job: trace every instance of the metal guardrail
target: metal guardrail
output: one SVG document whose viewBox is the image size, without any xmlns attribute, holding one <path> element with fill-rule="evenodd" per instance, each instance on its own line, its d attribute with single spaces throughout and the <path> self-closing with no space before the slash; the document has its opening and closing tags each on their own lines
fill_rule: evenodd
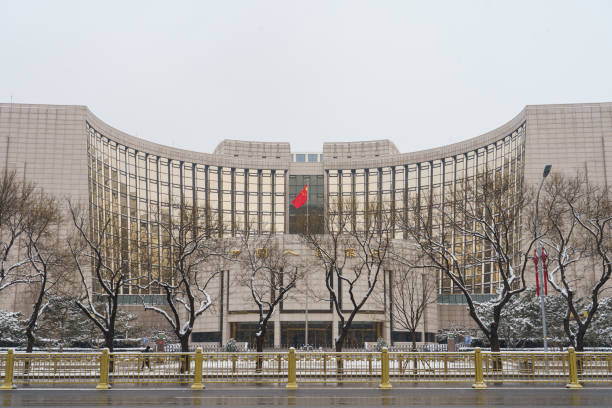
<svg viewBox="0 0 612 408">
<path fill-rule="evenodd" d="M 286 352 L 244 353 L 203 353 L 200 348 L 193 353 L 109 353 L 107 349 L 99 353 L 16 353 L 12 350 L 0 354 L 0 389 L 11 389 L 17 386 L 33 384 L 96 384 L 96 388 L 107 389 L 112 385 L 162 383 L 191 384 L 192 388 L 201 389 L 207 383 L 269 383 L 284 384 L 289 389 L 296 389 L 300 383 L 377 383 L 382 388 L 390 388 L 392 384 L 428 382 L 471 383 L 474 388 L 486 388 L 488 383 L 515 382 L 538 383 L 563 383 L 569 388 L 581 388 L 581 383 L 612 383 L 612 353 L 574 352 L 573 347 L 566 352 L 483 352 L 478 347 L 472 352 L 444 353 L 412 352 L 388 352 L 386 348 L 381 352 L 296 352 L 293 348 Z"/>
<path fill-rule="evenodd" d="M 163 383 L 185 384 L 193 381 L 194 362 L 193 353 L 114 353 L 109 355 L 109 364 L 111 368 L 109 371 L 109 381 L 115 384 L 130 384 Z"/>
<path fill-rule="evenodd" d="M 580 352 L 576 354 L 577 376 L 581 382 L 604 383 L 608 383 L 612 381 L 612 353 L 590 353 Z"/>
<path fill-rule="evenodd" d="M 100 354 L 84 353 L 72 353 L 38 354 L 33 353 L 29 354 L 14 354 L 13 367 L 13 383 L 18 385 L 35 384 L 96 384 L 99 378 Z"/>
<path fill-rule="evenodd" d="M 390 353 L 390 374 L 392 382 L 469 382 L 473 380 L 475 374 L 474 353 L 449 353 L 396 352 Z"/>
<path fill-rule="evenodd" d="M 564 383 L 568 381 L 569 371 L 569 357 L 568 353 L 555 352 L 543 353 L 491 353 L 483 353 L 483 368 L 485 381 L 492 382 L 499 382 L 556 383 Z"/>
<path fill-rule="evenodd" d="M 202 381 L 208 383 L 283 383 L 287 382 L 288 363 L 288 353 L 267 353 L 217 353 L 203 354 L 202 359 Z"/>
<path fill-rule="evenodd" d="M 3 354 L 0 354 L 0 378 L 4 378 L 6 375 L 5 370 L 7 358 L 8 357 L 7 353 Z"/>
<path fill-rule="evenodd" d="M 301 352 L 296 354 L 296 374 L 298 382 L 309 383 L 326 383 L 330 382 L 343 383 L 353 383 L 357 382 L 374 383 L 380 382 L 381 372 L 381 353 L 365 352 Z"/>
</svg>

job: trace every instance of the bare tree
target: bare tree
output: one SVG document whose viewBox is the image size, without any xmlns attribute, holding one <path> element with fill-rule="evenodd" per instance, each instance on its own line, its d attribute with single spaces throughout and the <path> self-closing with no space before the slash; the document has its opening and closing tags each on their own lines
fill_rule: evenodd
<svg viewBox="0 0 612 408">
<path fill-rule="evenodd" d="M 54 198 L 41 193 L 34 199 L 29 211 L 32 220 L 25 231 L 27 256 L 30 261 L 29 287 L 34 293 L 33 307 L 25 326 L 25 331 L 27 339 L 27 353 L 32 351 L 36 338 L 35 334 L 40 316 L 44 313 L 53 294 L 58 294 L 68 290 L 70 285 L 69 253 L 64 245 L 60 244 L 60 227 L 62 220 L 60 207 Z"/>
<path fill-rule="evenodd" d="M 27 229 L 31 227 L 33 220 L 30 210 L 35 200 L 35 186 L 31 183 L 19 181 L 15 171 L 10 171 L 5 168 L 2 172 L 2 177 L 0 181 L 0 290 L 16 284 L 29 283 L 31 278 L 35 278 L 24 271 L 24 266 L 30 263 L 28 251 L 22 251 L 25 240 L 24 236 Z"/>
<path fill-rule="evenodd" d="M 340 352 L 349 333 L 353 320 L 366 303 L 374 291 L 390 251 L 392 243 L 392 234 L 393 218 L 390 211 L 379 203 L 371 203 L 361 214 L 356 211 L 357 202 L 339 200 L 332 204 L 323 218 L 323 234 L 304 232 L 301 236 L 304 242 L 315 251 L 325 272 L 325 281 L 331 302 L 340 320 L 340 333 L 335 340 L 335 351 Z M 348 294 L 349 302 L 343 302 L 343 292 Z"/>
<path fill-rule="evenodd" d="M 544 201 L 544 224 L 547 230 L 543 240 L 549 254 L 548 280 L 553 288 L 562 295 L 566 302 L 567 308 L 563 322 L 564 330 L 571 345 L 579 351 L 583 351 L 585 336 L 598 310 L 601 298 L 601 293 L 610 279 L 612 272 L 612 203 L 608 190 L 592 184 L 584 177 L 579 175 L 573 178 L 567 178 L 560 175 L 553 175 L 545 190 Z M 583 274 L 577 275 L 571 272 L 573 267 L 584 268 L 588 263 L 592 263 L 594 270 L 597 270 L 595 280 L 590 282 Z M 579 283 L 589 288 L 586 299 L 579 296 Z M 580 306 L 586 301 L 586 315 Z"/>
<path fill-rule="evenodd" d="M 413 266 L 397 263 L 393 269 L 393 283 L 391 289 L 391 306 L 394 311 L 394 323 L 400 328 L 410 332 L 412 341 L 412 350 L 416 352 L 416 333 L 419 326 L 429 305 L 437 303 L 437 287 L 435 277 L 423 269 Z"/>
<path fill-rule="evenodd" d="M 238 259 L 243 267 L 239 279 L 241 285 L 249 290 L 252 299 L 256 304 L 258 312 L 258 319 L 256 337 L 256 349 L 258 353 L 262 353 L 269 322 L 280 302 L 286 298 L 303 274 L 303 268 L 290 252 L 284 250 L 280 242 L 281 236 L 270 234 L 261 234 L 248 227 L 246 230 L 239 233 L 241 244 L 241 252 Z M 261 369 L 261 356 L 258 360 L 257 368 Z"/>
<path fill-rule="evenodd" d="M 40 316 L 45 311 L 48 295 L 67 284 L 66 252 L 64 245 L 59 245 L 59 226 L 62 220 L 60 207 L 55 199 L 41 191 L 32 183 L 17 180 L 15 171 L 4 169 L 0 184 L 0 290 L 16 284 L 27 284 L 29 290 L 33 295 L 32 309 L 25 323 L 25 332 L 27 340 L 27 351 L 31 352 L 35 343 L 37 324 Z"/>
<path fill-rule="evenodd" d="M 421 250 L 429 267 L 439 270 L 466 299 L 470 315 L 491 344 L 491 349 L 496 352 L 500 349 L 498 329 L 503 309 L 511 299 L 526 290 L 525 271 L 531 259 L 529 255 L 536 239 L 532 237 L 524 237 L 521 241 L 523 214 L 530 202 L 530 194 L 520 179 L 505 175 L 483 173 L 477 175 L 476 180 L 460 182 L 450 193 L 445 195 L 430 193 L 417 196 L 409 202 L 408 216 L 401 219 L 403 227 Z M 490 291 L 498 295 L 488 303 L 492 309 L 491 321 L 485 321 L 476 308 L 472 287 L 474 281 L 471 271 L 480 269 L 484 266 L 489 269 L 494 277 Z M 477 250 L 467 250 L 463 247 L 462 242 L 474 243 Z"/>
<path fill-rule="evenodd" d="M 180 343 L 182 352 L 189 352 L 189 339 L 197 319 L 213 305 L 213 301 L 207 289 L 212 280 L 220 274 L 220 270 L 209 263 L 212 258 L 225 256 L 218 230 L 207 218 L 204 213 L 200 213 L 194 208 L 183 205 L 178 205 L 174 207 L 177 216 L 163 216 L 161 220 L 152 223 L 153 228 L 160 228 L 162 247 L 168 249 L 170 273 L 150 274 L 147 278 L 148 283 L 143 287 L 147 291 L 160 289 L 165 298 L 165 305 L 169 310 L 143 302 L 145 310 L 151 310 L 162 315 L 172 328 Z"/>
<path fill-rule="evenodd" d="M 116 333 L 116 323 L 120 295 L 125 288 L 139 283 L 141 276 L 131 276 L 129 265 L 130 259 L 126 249 L 109 237 L 119 236 L 117 221 L 110 217 L 100 221 L 98 229 L 90 228 L 90 222 L 87 211 L 80 208 L 76 208 L 69 202 L 70 213 L 78 236 L 67 241 L 77 269 L 79 273 L 84 295 L 76 304 L 98 329 L 104 338 L 104 346 L 112 352 L 113 343 Z"/>
</svg>

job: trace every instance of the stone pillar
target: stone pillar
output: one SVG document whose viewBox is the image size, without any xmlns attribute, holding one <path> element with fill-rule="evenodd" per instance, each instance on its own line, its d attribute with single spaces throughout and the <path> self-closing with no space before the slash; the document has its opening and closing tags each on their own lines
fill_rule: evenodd
<svg viewBox="0 0 612 408">
<path fill-rule="evenodd" d="M 449 334 L 447 340 L 447 351 L 450 352 L 455 352 L 456 350 L 455 343 L 455 339 L 453 334 Z"/>
<path fill-rule="evenodd" d="M 229 300 L 227 297 L 230 291 L 228 291 L 230 274 L 228 270 L 223 275 L 224 279 L 223 280 L 222 290 L 224 291 L 222 298 L 224 303 L 222 310 L 223 310 L 223 323 L 219 330 L 221 330 L 221 346 L 225 345 L 231 336 L 231 332 L 229 318 L 229 310 L 228 312 L 229 304 Z"/>
<path fill-rule="evenodd" d="M 281 318 L 280 311 L 277 311 L 274 317 L 274 347 L 277 348 L 281 347 Z"/>
<path fill-rule="evenodd" d="M 333 349 L 335 349 L 335 340 L 338 336 L 339 334 L 338 325 L 339 319 L 335 311 L 335 309 L 332 313 L 332 329 L 331 331 L 332 335 L 331 344 Z"/>
<path fill-rule="evenodd" d="M 383 278 L 385 279 L 385 283 L 384 287 L 387 292 L 384 297 L 385 301 L 384 309 L 385 313 L 384 312 L 383 329 L 382 336 L 388 345 L 390 346 L 392 345 L 391 338 L 391 311 L 392 307 L 391 298 L 391 283 L 392 285 L 391 271 L 385 271 Z"/>
</svg>

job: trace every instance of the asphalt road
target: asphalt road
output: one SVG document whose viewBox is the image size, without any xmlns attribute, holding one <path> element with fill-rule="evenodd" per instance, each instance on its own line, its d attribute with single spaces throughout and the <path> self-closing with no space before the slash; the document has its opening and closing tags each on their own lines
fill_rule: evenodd
<svg viewBox="0 0 612 408">
<path fill-rule="evenodd" d="M 373 388 L 359 388 L 343 386 L 319 387 L 303 387 L 295 391 L 288 391 L 282 388 L 244 387 L 209 388 L 201 391 L 195 391 L 188 388 L 127 388 L 102 391 L 91 389 L 61 388 L 25 388 L 9 391 L 0 391 L 0 407 L 43 406 L 47 408 L 77 406 L 152 407 L 173 406 L 220 406 L 243 407 L 278 406 L 315 407 L 353 406 L 368 407 L 398 406 L 421 407 L 471 407 L 478 406 L 557 407 L 573 406 L 590 407 L 612 407 L 612 388 L 608 387 L 587 388 L 580 390 L 567 390 L 561 387 L 491 387 L 485 390 L 475 390 L 466 387 L 422 386 L 411 388 L 395 388 L 391 390 L 381 390 Z"/>
</svg>

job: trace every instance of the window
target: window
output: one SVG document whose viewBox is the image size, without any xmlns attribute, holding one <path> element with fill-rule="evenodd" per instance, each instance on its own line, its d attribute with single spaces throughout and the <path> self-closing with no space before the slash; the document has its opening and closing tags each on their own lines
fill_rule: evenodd
<svg viewBox="0 0 612 408">
<path fill-rule="evenodd" d="M 303 154 L 296 154 L 296 162 L 305 162 L 305 156 L 307 155 Z"/>
<path fill-rule="evenodd" d="M 318 160 L 317 161 L 318 157 L 318 154 L 308 154 L 308 162 L 317 162 Z"/>
</svg>

